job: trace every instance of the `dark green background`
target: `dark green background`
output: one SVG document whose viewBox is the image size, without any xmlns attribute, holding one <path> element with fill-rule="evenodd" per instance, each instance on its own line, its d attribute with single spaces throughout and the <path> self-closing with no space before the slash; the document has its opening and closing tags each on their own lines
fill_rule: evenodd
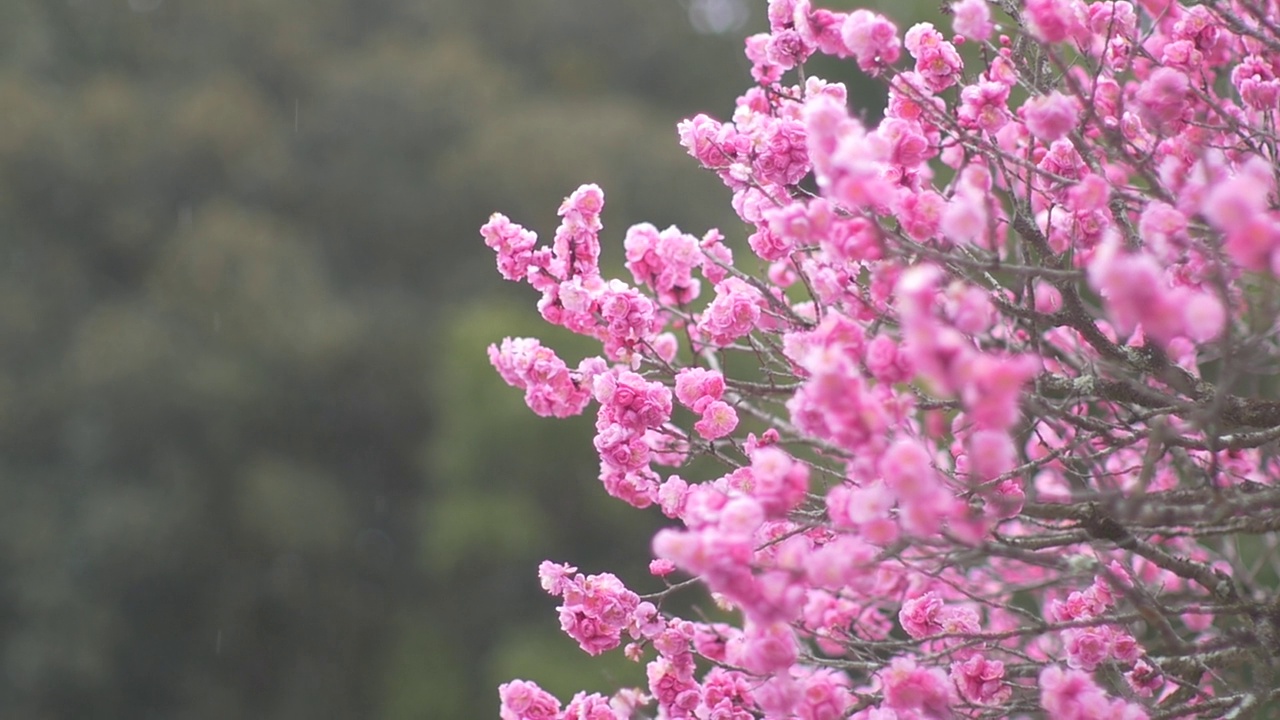
<svg viewBox="0 0 1280 720">
<path fill-rule="evenodd" d="M 536 419 L 488 367 L 483 348 L 506 335 L 543 334 L 574 363 L 591 344 L 542 330 L 528 288 L 503 285 L 476 230 L 497 209 L 550 237 L 559 201 L 583 181 L 606 189 L 605 266 L 620 271 L 624 229 L 642 220 L 699 234 L 716 225 L 741 243 L 724 189 L 677 146 L 675 123 L 701 110 L 725 118 L 748 79 L 740 40 L 763 26 L 764 2 L 743 1 L 750 18 L 720 34 L 694 31 L 687 0 L 219 0 L 8 0 L 0 5 L 0 711 L 5 718 L 496 718 L 496 684 L 527 676 L 562 694 L 642 681 L 636 667 L 616 657 L 590 661 L 563 635 L 534 572 L 544 557 L 573 562 L 589 572 L 612 570 L 646 590 L 647 537 L 662 519 L 608 499 L 595 479 L 590 416 L 567 422 Z M 831 66 L 822 74 L 854 79 L 849 68 Z"/>
</svg>

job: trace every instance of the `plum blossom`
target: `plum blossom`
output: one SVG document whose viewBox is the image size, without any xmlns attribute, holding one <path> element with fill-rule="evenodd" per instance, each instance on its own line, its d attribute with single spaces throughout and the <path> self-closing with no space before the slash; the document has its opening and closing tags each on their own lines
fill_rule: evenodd
<svg viewBox="0 0 1280 720">
<path fill-rule="evenodd" d="M 579 692 L 566 706 L 529 682 L 500 688 L 503 720 L 623 718 L 886 720 L 1034 715 L 1069 720 L 1244 712 L 1252 677 L 1218 655 L 1269 663 L 1265 649 L 1236 632 L 1272 612 L 1266 601 L 1241 591 L 1256 571 L 1224 548 L 1240 529 L 1263 528 L 1280 462 L 1270 453 L 1280 412 L 1253 382 L 1275 349 L 1280 207 L 1274 155 L 1280 118 L 1280 19 L 1269 5 L 1228 16 L 1226 7 L 1169 0 L 1027 0 L 997 19 L 987 0 L 951 0 L 951 36 L 925 22 L 905 31 L 872 10 L 833 11 L 812 0 L 768 0 L 768 29 L 745 41 L 752 81 L 723 122 L 701 113 L 677 124 L 679 142 L 724 188 L 741 226 L 694 235 L 641 222 L 621 242 L 630 283 L 603 275 L 600 187 L 584 184 L 565 199 L 551 244 L 497 213 L 480 230 L 504 278 L 529 284 L 544 320 L 600 344 L 599 352 L 573 367 L 536 339 L 508 339 L 488 350 L 493 366 L 537 414 L 566 417 L 598 403 L 593 441 L 605 493 L 659 518 L 643 598 L 611 574 L 583 575 L 573 565 L 546 562 L 538 579 L 560 601 L 560 626 L 589 655 L 615 650 L 646 667 L 647 687 L 605 696 Z M 813 77 L 819 55 L 848 62 L 886 90 L 883 114 L 862 109 L 845 86 Z M 1216 668 L 1194 679 L 1168 663 Z"/>
</svg>

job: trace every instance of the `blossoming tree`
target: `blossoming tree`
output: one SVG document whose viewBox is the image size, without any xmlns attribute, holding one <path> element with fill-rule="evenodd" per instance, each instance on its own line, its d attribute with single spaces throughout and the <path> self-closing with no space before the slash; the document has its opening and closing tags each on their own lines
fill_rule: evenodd
<svg viewBox="0 0 1280 720">
<path fill-rule="evenodd" d="M 623 240 L 629 279 L 605 279 L 599 271 L 602 190 L 587 184 L 566 198 L 551 246 L 497 213 L 481 230 L 504 278 L 533 286 L 545 321 L 600 340 L 602 353 L 571 366 L 535 339 L 508 339 L 490 349 L 490 361 L 538 415 L 564 417 L 595 407 L 601 482 L 610 494 L 638 508 L 656 505 L 672 522 L 652 539 L 653 576 L 628 589 L 616 576 L 545 561 L 541 585 L 560 600 L 560 626 L 591 655 L 618 648 L 647 667 L 648 687 L 558 700 L 528 681 L 501 686 L 502 719 L 582 718 L 821 719 L 1273 717 L 1279 706 L 1280 604 L 1276 530 L 1280 528 L 1280 402 L 1266 397 L 1278 348 L 1280 224 L 1276 193 L 1280 84 L 1280 5 L 1275 0 L 959 1 L 948 6 L 952 32 L 923 23 L 905 31 L 871 11 L 833 12 L 800 0 L 769 0 L 770 32 L 746 40 L 754 83 L 725 122 L 701 114 L 678 125 L 681 144 L 729 187 L 750 251 L 732 252 L 723 235 L 635 225 Z M 803 74 L 814 53 L 846 59 L 887 86 L 888 110 L 873 128 L 850 113 L 844 87 Z M 719 610 L 679 618 L 668 599 L 707 592 Z"/>
</svg>

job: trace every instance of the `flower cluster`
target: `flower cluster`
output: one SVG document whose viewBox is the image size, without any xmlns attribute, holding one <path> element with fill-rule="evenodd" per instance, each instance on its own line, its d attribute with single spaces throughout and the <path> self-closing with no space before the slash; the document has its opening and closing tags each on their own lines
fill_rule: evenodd
<svg viewBox="0 0 1280 720">
<path fill-rule="evenodd" d="M 570 576 L 577 568 L 547 562 L 539 569 L 544 589 L 564 600 L 559 609 L 561 627 L 568 635 L 576 640 L 585 652 L 594 656 L 620 645 L 622 632 L 633 626 L 640 601 L 637 595 L 629 590 L 612 574 L 584 576 L 580 574 Z"/>
<path fill-rule="evenodd" d="M 503 720 L 633 718 L 884 720 L 1032 717 L 1056 719 L 1243 716 L 1280 707 L 1274 677 L 1280 514 L 1280 408 L 1270 371 L 1280 357 L 1280 204 L 1276 180 L 1280 138 L 1280 6 L 1268 1 L 960 0 L 950 3 L 950 29 L 923 22 L 903 31 L 880 13 L 818 9 L 811 0 L 768 0 L 769 30 L 745 40 L 753 83 L 724 121 L 701 114 L 678 124 L 679 143 L 727 186 L 744 229 L 739 237 L 634 225 L 622 241 L 633 285 L 600 276 L 602 190 L 586 184 L 566 198 L 552 247 L 497 213 L 480 231 L 505 278 L 532 286 L 545 320 L 599 340 L 602 353 L 572 368 L 537 340 L 511 338 L 490 349 L 491 362 L 537 414 L 564 417 L 598 404 L 595 441 L 605 491 L 639 508 L 655 505 L 672 523 L 652 537 L 652 574 L 662 586 L 643 600 L 609 573 L 584 576 L 571 566 L 543 563 L 543 587 L 560 599 L 561 628 L 591 655 L 617 649 L 646 667 L 647 687 L 560 701 L 528 681 L 501 686 Z M 807 75 L 804 63 L 818 54 L 846 61 L 884 83 L 886 110 L 874 126 L 850 108 L 845 87 Z M 726 615 L 683 619 L 662 601 L 701 587 Z"/>
</svg>

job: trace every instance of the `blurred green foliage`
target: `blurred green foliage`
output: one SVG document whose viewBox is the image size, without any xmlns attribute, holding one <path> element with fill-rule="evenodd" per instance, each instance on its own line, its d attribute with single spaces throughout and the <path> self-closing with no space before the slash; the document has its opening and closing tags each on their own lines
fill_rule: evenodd
<svg viewBox="0 0 1280 720">
<path fill-rule="evenodd" d="M 508 335 L 541 335 L 573 362 L 593 349 L 583 339 L 544 331 L 529 290 L 502 285 L 477 230 L 496 209 L 550 237 L 559 201 L 582 182 L 606 189 L 605 266 L 619 272 L 624 229 L 640 220 L 700 233 L 713 226 L 742 241 L 724 189 L 678 148 L 674 123 L 699 111 L 726 118 L 748 78 L 740 38 L 762 26 L 764 2 L 742 0 L 750 23 L 719 36 L 695 34 L 689 13 L 700 1 L 498 0 L 15 0 L 0 3 L 0 658 L 0 716 L 18 718 L 476 718 L 496 716 L 496 684 L 522 675 L 562 694 L 643 682 L 640 668 L 618 657 L 590 660 L 564 635 L 534 573 L 544 557 L 619 574 L 644 592 L 647 537 L 662 520 L 605 497 L 590 443 L 592 419 L 536 419 L 486 363 L 485 346 Z M 823 74 L 863 84 L 847 66 L 829 66 Z"/>
<path fill-rule="evenodd" d="M 522 674 L 561 692 L 641 682 L 635 666 L 619 658 L 591 663 L 557 627 L 553 602 L 537 587 L 536 565 L 549 557 L 645 583 L 645 539 L 660 520 L 608 499 L 595 479 L 590 417 L 567 422 L 535 419 L 485 362 L 485 346 L 506 336 L 542 333 L 529 290 L 501 286 L 477 229 L 497 209 L 549 236 L 560 200 L 582 182 L 598 182 L 608 193 L 606 262 L 620 269 L 622 232 L 635 221 L 733 229 L 724 191 L 677 147 L 674 124 L 699 110 L 726 116 L 745 78 L 739 31 L 723 36 L 696 36 L 681 3 L 602 3 L 595 0 L 225 0 L 15 0 L 0 4 L 0 664 L 0 716 L 19 718 L 471 718 L 496 716 L 496 684 Z M 561 334 L 553 341 L 568 356 L 590 352 L 590 344 Z"/>
</svg>

